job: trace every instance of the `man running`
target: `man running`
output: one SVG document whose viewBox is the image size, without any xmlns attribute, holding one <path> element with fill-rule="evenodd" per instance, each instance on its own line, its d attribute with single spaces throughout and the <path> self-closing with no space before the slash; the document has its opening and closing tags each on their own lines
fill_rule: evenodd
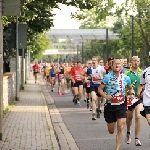
<svg viewBox="0 0 150 150">
<path fill-rule="evenodd" d="M 148 123 L 150 127 L 150 67 L 147 67 L 143 72 L 140 79 L 140 84 L 138 90 L 138 96 L 140 99 L 141 95 L 142 94 L 140 94 L 142 90 L 143 86 L 145 88 L 143 92 L 143 101 L 144 109 L 143 111 L 146 118 L 148 122 Z M 150 55 L 149 57 L 149 62 L 150 60 Z"/>
<path fill-rule="evenodd" d="M 70 92 L 71 82 L 70 77 L 71 65 L 67 63 L 66 62 L 65 71 L 65 81 L 67 89 L 66 88 L 65 93 L 69 93 Z"/>
<path fill-rule="evenodd" d="M 74 102 L 76 97 L 74 93 L 74 84 L 72 80 L 74 78 L 73 74 L 74 70 L 77 66 L 77 62 L 72 61 L 74 62 L 72 62 L 72 67 L 70 71 L 70 75 L 71 83 L 71 89 L 73 96 L 73 104 Z"/>
<path fill-rule="evenodd" d="M 112 72 L 112 63 L 114 58 L 113 57 L 109 57 L 111 58 L 108 58 L 107 63 L 108 61 L 108 66 L 105 66 L 104 69 L 106 70 L 106 74 L 108 74 L 111 70 Z"/>
<path fill-rule="evenodd" d="M 138 87 L 140 83 L 140 78 L 142 74 L 142 70 L 139 68 L 140 64 L 140 58 L 137 57 L 139 56 L 133 56 L 131 60 L 131 65 L 132 67 L 123 74 L 125 74 L 130 77 L 131 81 L 132 85 L 133 83 L 134 92 L 135 96 L 138 101 L 135 101 L 135 103 L 128 107 L 127 120 L 126 119 L 127 131 L 126 138 L 125 140 L 127 144 L 130 144 L 131 142 L 130 133 L 131 135 L 130 129 L 131 131 L 131 126 L 133 117 L 134 109 L 135 111 L 135 145 L 137 146 L 141 146 L 141 143 L 139 139 L 138 139 L 140 131 L 141 125 L 141 116 L 140 111 L 141 111 L 143 107 L 142 100 L 138 100 L 137 97 L 138 91 Z"/>
<path fill-rule="evenodd" d="M 33 71 L 33 74 L 35 78 L 35 83 L 37 83 L 38 73 L 40 73 L 40 67 L 38 63 L 36 61 L 35 63 L 32 67 Z"/>
<path fill-rule="evenodd" d="M 92 120 L 97 120 L 95 119 L 100 117 L 101 109 L 100 110 L 101 104 L 101 96 L 98 92 L 98 88 L 105 73 L 105 70 L 103 66 L 98 65 L 98 61 L 96 57 L 94 56 L 92 59 L 92 66 L 91 68 L 87 70 L 87 75 L 90 76 L 91 80 L 90 85 L 90 89 L 92 101 Z M 98 107 L 96 110 L 96 102 L 98 99 Z"/>
<path fill-rule="evenodd" d="M 92 104 L 91 103 L 92 103 L 90 91 L 90 80 L 88 80 L 88 74 L 86 73 L 92 74 L 88 72 L 90 71 L 87 70 L 91 70 L 92 64 L 92 60 L 88 60 L 87 63 L 87 68 L 83 71 L 85 71 L 85 76 L 86 74 L 85 81 L 86 92 L 87 104 L 87 110 L 90 106 L 91 108 L 90 107 L 90 111 L 92 111 Z M 89 105 L 91 104 L 91 106 Z"/>
<path fill-rule="evenodd" d="M 55 74 L 58 74 L 58 94 L 59 96 L 64 95 L 64 68 L 63 63 L 60 63 L 58 68 L 56 69 Z"/>
<path fill-rule="evenodd" d="M 122 73 L 121 71 L 122 69 L 122 63 L 120 59 L 114 59 L 112 62 L 112 71 L 105 75 L 103 79 L 102 78 L 102 82 L 99 87 L 98 91 L 102 97 L 103 97 L 106 99 L 106 103 L 104 109 L 104 116 L 105 120 L 107 123 L 108 130 L 110 134 L 113 134 L 115 130 L 116 126 L 116 121 L 117 123 L 117 131 L 116 142 L 116 146 L 115 150 L 120 150 L 121 144 L 123 139 L 124 127 L 126 120 L 126 107 L 125 96 L 126 88 L 128 88 L 129 92 L 129 96 L 132 100 L 134 97 L 135 96 L 131 94 L 134 93 L 133 87 L 132 87 L 130 78 Z M 105 88 L 105 92 L 104 90 Z"/>
<path fill-rule="evenodd" d="M 83 74 L 83 70 L 82 65 L 80 61 L 77 62 L 77 67 L 75 67 L 72 71 L 72 79 L 71 77 L 73 84 L 74 90 L 74 94 L 75 98 L 74 99 L 74 103 L 78 105 L 79 106 L 81 106 L 80 101 L 82 96 L 83 90 L 83 78 L 84 80 Z"/>
<path fill-rule="evenodd" d="M 51 92 L 55 91 L 54 90 L 54 86 L 56 82 L 56 77 L 55 70 L 55 66 L 53 65 L 51 65 L 51 68 L 49 73 L 50 79 L 51 88 Z"/>
</svg>

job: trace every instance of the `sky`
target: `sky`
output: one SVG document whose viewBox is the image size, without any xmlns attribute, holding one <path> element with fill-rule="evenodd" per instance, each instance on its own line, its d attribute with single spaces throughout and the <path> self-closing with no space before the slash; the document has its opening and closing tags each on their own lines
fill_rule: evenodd
<svg viewBox="0 0 150 150">
<path fill-rule="evenodd" d="M 70 6 L 60 5 L 61 10 L 57 9 L 54 9 L 53 12 L 54 13 L 56 14 L 54 18 L 54 27 L 51 29 L 78 29 L 80 25 L 80 24 L 77 20 L 71 19 L 71 12 L 73 13 L 77 11 L 77 8 Z"/>
<path fill-rule="evenodd" d="M 60 6 L 61 10 L 57 9 L 54 9 L 53 12 L 54 13 L 56 14 L 54 18 L 54 27 L 51 29 L 78 29 L 80 25 L 80 22 L 76 20 L 72 19 L 71 18 L 70 13 L 71 15 L 71 11 L 73 13 L 77 11 L 77 8 L 76 8 L 72 6 L 68 6 L 60 4 Z M 114 0 L 114 2 L 116 2 L 118 4 L 122 3 L 122 2 L 126 0 Z"/>
</svg>

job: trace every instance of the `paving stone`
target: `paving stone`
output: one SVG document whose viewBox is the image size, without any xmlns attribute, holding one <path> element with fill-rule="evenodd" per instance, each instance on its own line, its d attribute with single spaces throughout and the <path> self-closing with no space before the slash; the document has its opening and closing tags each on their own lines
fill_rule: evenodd
<svg viewBox="0 0 150 150">
<path fill-rule="evenodd" d="M 56 138 L 51 138 L 51 133 L 53 133 L 52 136 L 56 136 L 54 134 L 54 130 L 52 127 L 51 122 L 49 112 L 44 98 L 42 94 L 41 88 L 39 84 L 35 84 L 34 81 L 33 76 L 30 76 L 29 80 L 27 81 L 28 85 L 25 85 L 25 90 L 19 92 L 19 97 L 20 101 L 12 108 L 10 113 L 9 113 L 4 117 L 3 124 L 4 128 L 3 129 L 3 141 L 0 141 L 0 149 L 7 150 L 11 149 L 20 150 L 27 150 L 31 149 L 40 150 L 50 150 L 52 146 L 51 144 L 54 143 L 50 140 L 53 139 L 53 140 Z M 49 140 L 49 144 L 47 144 L 46 140 Z"/>
</svg>

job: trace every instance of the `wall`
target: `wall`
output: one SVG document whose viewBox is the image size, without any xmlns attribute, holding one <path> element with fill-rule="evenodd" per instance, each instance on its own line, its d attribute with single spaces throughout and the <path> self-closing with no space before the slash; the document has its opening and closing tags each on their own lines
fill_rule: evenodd
<svg viewBox="0 0 150 150">
<path fill-rule="evenodd" d="M 14 97 L 15 99 L 16 90 L 15 86 L 16 88 L 16 73 L 14 72 L 6 72 L 8 73 L 4 73 L 3 78 L 3 103 L 4 109 L 8 106 L 9 102 L 11 102 Z"/>
</svg>

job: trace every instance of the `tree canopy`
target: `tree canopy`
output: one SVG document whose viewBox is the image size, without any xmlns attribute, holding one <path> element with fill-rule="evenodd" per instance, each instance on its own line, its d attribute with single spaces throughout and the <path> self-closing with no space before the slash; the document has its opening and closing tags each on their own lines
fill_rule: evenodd
<svg viewBox="0 0 150 150">
<path fill-rule="evenodd" d="M 81 9 L 90 9 L 94 7 L 97 3 L 97 0 L 54 0 L 23 0 L 22 3 L 22 9 L 21 16 L 19 16 L 19 23 L 25 23 L 28 25 L 27 32 L 27 39 L 28 49 L 32 51 L 33 52 L 32 55 L 33 57 L 37 56 L 41 54 L 41 47 L 36 47 L 36 49 L 33 49 L 32 47 L 34 43 L 40 42 L 38 38 L 40 34 L 42 34 L 48 30 L 52 27 L 53 27 L 53 18 L 55 14 L 53 14 L 53 10 L 54 8 L 58 8 L 59 10 L 59 4 L 64 4 L 68 6 L 74 6 Z M 13 16 L 9 17 L 3 16 L 3 23 L 4 27 L 8 25 L 9 23 L 16 22 L 15 16 L 14 18 Z M 5 43 L 4 49 L 4 53 L 6 53 L 6 51 L 11 51 L 11 53 L 15 54 L 13 49 L 9 50 L 7 47 L 7 44 Z M 4 35 L 4 40 L 5 42 L 8 35 L 7 33 L 5 37 Z M 10 52 L 9 54 L 8 52 L 6 57 L 9 58 Z M 43 44 L 47 44 L 49 43 L 45 43 Z"/>
<path fill-rule="evenodd" d="M 83 21 L 80 27 L 81 28 L 108 28 L 108 24 L 112 24 L 113 25 L 109 28 L 119 35 L 119 41 L 109 41 L 109 54 L 117 57 L 119 56 L 123 58 L 131 58 L 131 54 L 132 46 L 131 48 L 132 40 L 132 17 L 133 15 L 134 31 L 134 43 L 135 55 L 137 55 L 141 57 L 142 65 L 146 65 L 146 61 L 150 47 L 149 39 L 150 35 L 150 22 L 149 24 L 150 18 L 149 20 L 150 10 L 149 8 L 150 4 L 150 0 L 140 0 L 136 1 L 132 0 L 126 0 L 126 1 L 121 3 L 121 4 L 114 3 L 114 0 L 107 1 L 105 0 L 99 0 L 96 6 L 90 10 L 88 10 L 88 11 L 84 9 L 73 14 L 72 17 Z M 104 41 L 99 41 L 99 42 L 101 46 L 99 46 L 99 50 L 101 54 L 105 53 L 105 47 L 106 42 Z M 93 48 L 98 50 L 98 47 L 93 47 Z M 97 50 L 97 54 L 99 54 L 98 52 Z M 92 41 L 95 42 L 97 41 Z"/>
</svg>

